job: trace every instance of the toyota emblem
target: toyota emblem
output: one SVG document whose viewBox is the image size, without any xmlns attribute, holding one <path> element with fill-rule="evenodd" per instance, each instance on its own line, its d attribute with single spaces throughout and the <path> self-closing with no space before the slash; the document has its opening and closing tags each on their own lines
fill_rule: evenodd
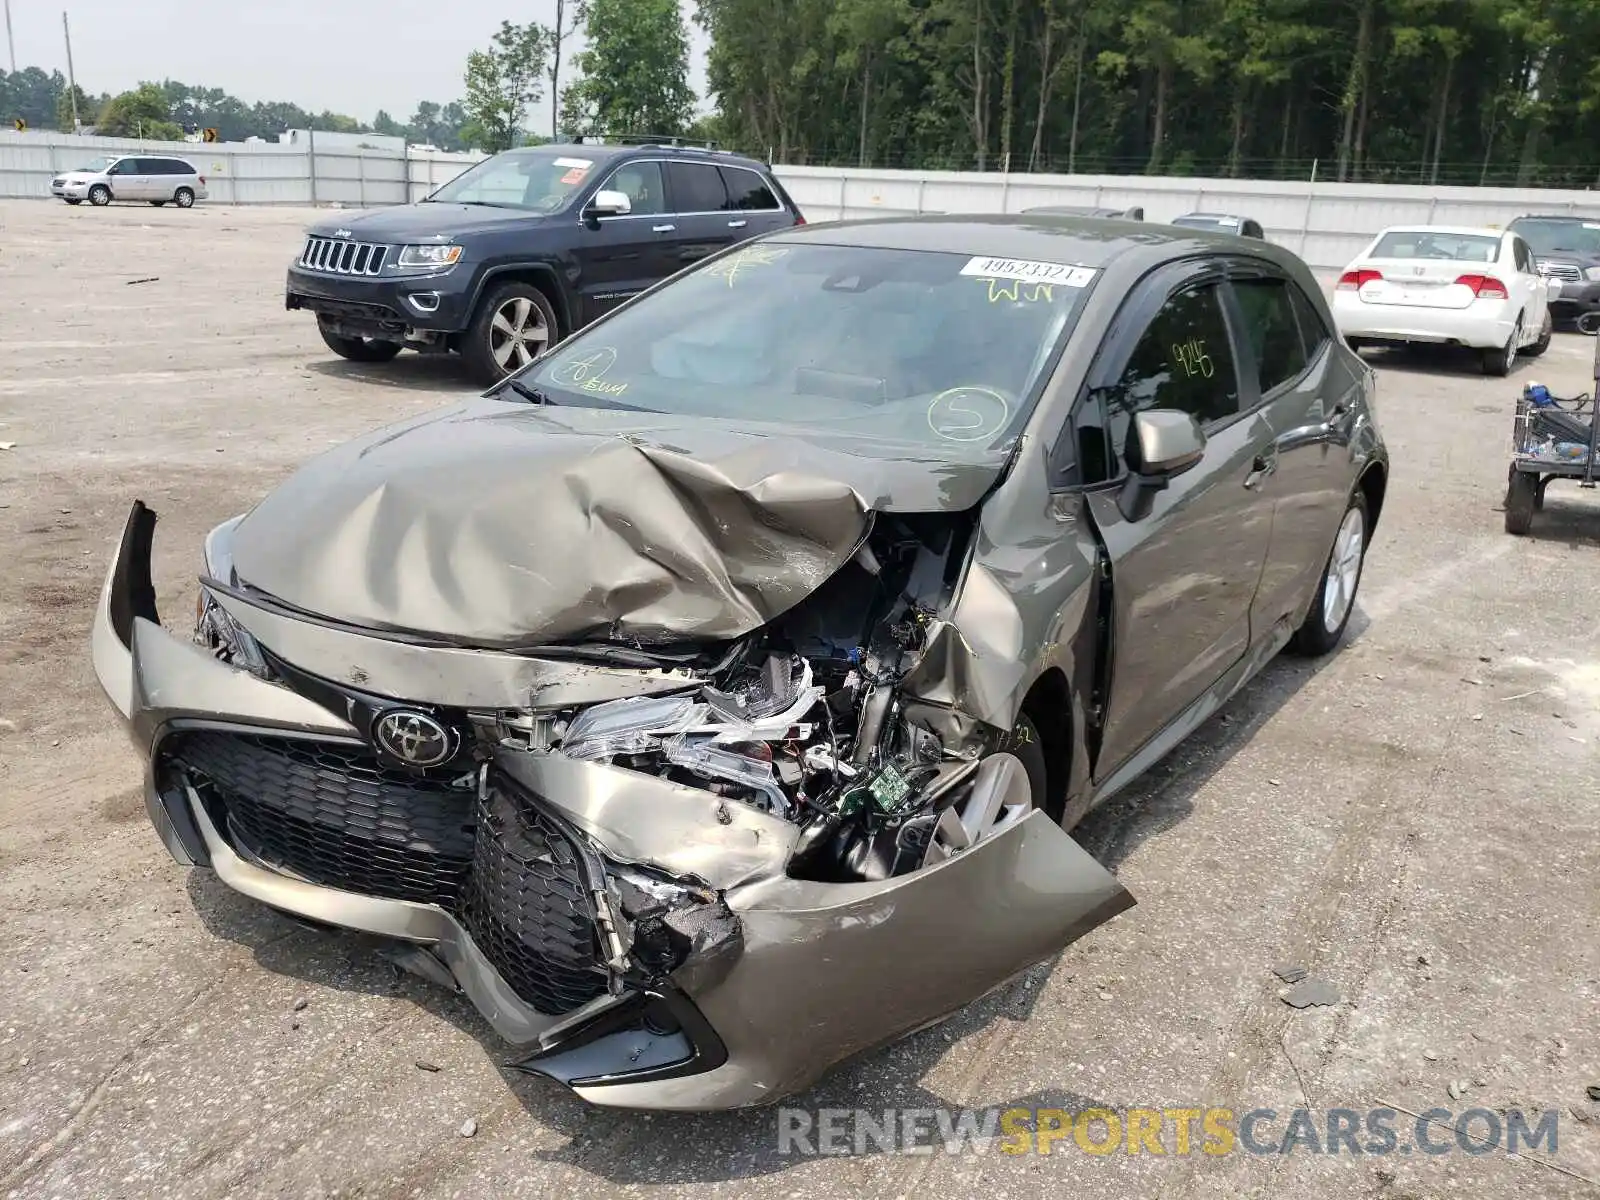
<svg viewBox="0 0 1600 1200">
<path fill-rule="evenodd" d="M 414 768 L 434 767 L 446 762 L 454 753 L 453 739 L 449 730 L 437 720 L 423 713 L 407 710 L 392 710 L 380 716 L 373 726 L 374 741 L 382 751 L 399 762 Z"/>
</svg>

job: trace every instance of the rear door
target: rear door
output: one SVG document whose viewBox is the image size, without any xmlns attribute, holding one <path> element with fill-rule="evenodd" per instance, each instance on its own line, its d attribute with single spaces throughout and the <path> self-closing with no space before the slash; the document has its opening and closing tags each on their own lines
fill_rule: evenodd
<svg viewBox="0 0 1600 1200">
<path fill-rule="evenodd" d="M 1271 429 L 1262 411 L 1243 412 L 1234 333 L 1230 327 L 1219 264 L 1198 268 L 1191 263 L 1159 279 L 1130 305 L 1142 331 L 1130 348 L 1096 374 L 1111 381 L 1093 392 L 1091 402 L 1101 404 L 1113 462 L 1121 463 L 1134 413 L 1150 409 L 1174 409 L 1195 415 L 1208 435 L 1203 461 L 1156 494 L 1149 514 L 1132 522 L 1121 514 L 1116 484 L 1091 489 L 1087 500 L 1111 562 L 1114 601 L 1112 669 L 1097 778 L 1103 781 L 1240 661 L 1252 644 L 1251 611 L 1268 546 L 1271 521 Z"/>
<path fill-rule="evenodd" d="M 733 232 L 735 241 L 794 226 L 794 217 L 782 204 L 766 179 L 756 171 L 742 166 L 720 165 L 719 169 L 727 194 L 728 226 Z"/>
<path fill-rule="evenodd" d="M 1347 445 L 1358 381 L 1342 370 L 1333 350 L 1333 341 L 1313 303 L 1293 281 L 1260 265 L 1250 264 L 1234 268 L 1230 288 L 1243 348 L 1241 375 L 1248 404 L 1254 396 L 1271 428 L 1273 473 L 1263 492 L 1272 502 L 1270 537 L 1260 583 L 1252 607 L 1252 629 L 1256 638 L 1292 618 L 1320 577 L 1353 482 Z"/>
<path fill-rule="evenodd" d="M 711 255 L 747 235 L 744 229 L 736 227 L 737 217 L 728 212 L 729 194 L 717 164 L 698 161 L 668 161 L 665 166 L 675 226 L 671 234 L 675 269 L 680 269 Z"/>
<path fill-rule="evenodd" d="M 628 196 L 632 209 L 626 216 L 586 217 L 574 253 L 579 265 L 578 287 L 582 324 L 587 324 L 674 271 L 674 217 L 670 214 L 662 163 L 652 160 L 632 160 L 617 166 L 596 189 L 619 191 Z"/>
<path fill-rule="evenodd" d="M 1520 236 L 1510 235 L 1512 256 L 1518 290 L 1524 299 L 1523 309 L 1527 314 L 1523 329 L 1525 342 L 1531 343 L 1540 337 L 1547 312 L 1550 289 L 1550 281 L 1538 272 L 1536 259 L 1527 243 Z"/>
</svg>

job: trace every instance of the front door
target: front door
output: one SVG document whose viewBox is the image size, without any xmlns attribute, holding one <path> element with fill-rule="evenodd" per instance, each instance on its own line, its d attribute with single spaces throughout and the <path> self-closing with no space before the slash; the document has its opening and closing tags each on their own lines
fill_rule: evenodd
<svg viewBox="0 0 1600 1200">
<path fill-rule="evenodd" d="M 1112 670 L 1097 777 L 1104 780 L 1242 659 L 1252 642 L 1250 613 L 1266 553 L 1271 523 L 1270 476 L 1271 428 L 1261 411 L 1243 412 L 1233 338 L 1224 309 L 1220 281 L 1185 284 L 1167 297 L 1134 347 L 1118 380 L 1102 393 L 1112 448 L 1122 451 L 1134 413 L 1152 408 L 1193 413 L 1207 432 L 1208 442 L 1202 461 L 1156 494 L 1149 513 L 1131 522 L 1119 509 L 1117 487 L 1090 491 L 1089 506 L 1111 561 L 1114 601 Z"/>
<path fill-rule="evenodd" d="M 108 169 L 113 198 L 120 201 L 142 200 L 147 198 L 147 191 L 143 177 L 140 172 L 140 163 L 138 159 L 129 157 L 120 160 Z"/>
<path fill-rule="evenodd" d="M 669 213 L 661 162 L 635 161 L 622 164 L 597 189 L 623 192 L 629 199 L 632 211 L 622 216 L 585 217 L 575 253 L 579 268 L 578 290 L 582 309 L 581 323 L 587 324 L 676 270 L 672 260 L 674 223 Z"/>
</svg>

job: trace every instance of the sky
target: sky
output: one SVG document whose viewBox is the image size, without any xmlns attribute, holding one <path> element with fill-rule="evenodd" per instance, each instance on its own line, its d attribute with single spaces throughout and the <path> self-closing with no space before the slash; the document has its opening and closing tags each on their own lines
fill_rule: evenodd
<svg viewBox="0 0 1600 1200">
<path fill-rule="evenodd" d="M 87 93 L 120 92 L 144 80 L 174 79 L 193 85 L 221 88 L 246 101 L 287 101 L 312 111 L 333 110 L 369 122 L 380 108 L 403 122 L 423 99 L 443 103 L 460 98 L 467 53 L 486 46 L 502 20 L 554 22 L 555 0 L 523 0 L 517 5 L 494 0 L 199 0 L 0 0 L 9 3 L 17 65 L 67 70 L 61 11 L 69 15 L 76 80 Z M 691 22 L 691 85 L 703 96 L 706 39 Z M 548 128 L 548 96 L 526 123 L 533 130 Z M 563 81 L 568 55 L 582 44 L 563 50 Z M 693 0 L 681 0 L 687 23 Z"/>
</svg>

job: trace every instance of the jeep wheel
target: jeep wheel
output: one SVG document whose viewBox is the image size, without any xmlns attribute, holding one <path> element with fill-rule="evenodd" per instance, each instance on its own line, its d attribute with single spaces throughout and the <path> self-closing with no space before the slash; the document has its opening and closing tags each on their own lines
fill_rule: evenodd
<svg viewBox="0 0 1600 1200">
<path fill-rule="evenodd" d="M 324 342 L 334 352 L 347 360 L 363 363 L 380 363 L 392 360 L 403 348 L 401 343 L 372 338 L 346 337 L 335 332 L 328 326 L 319 320 L 318 328 Z"/>
<path fill-rule="evenodd" d="M 105 206 L 109 204 L 112 198 L 109 188 L 104 185 L 96 185 L 88 191 L 88 199 L 93 206 Z"/>
<path fill-rule="evenodd" d="M 195 202 L 195 195 L 192 189 L 185 187 L 180 187 L 175 191 L 173 199 L 177 206 L 184 209 L 191 208 Z"/>
<path fill-rule="evenodd" d="M 481 304 L 461 340 L 460 351 L 473 375 L 484 384 L 492 384 L 533 361 L 558 339 L 558 326 L 552 306 L 541 291 L 530 283 L 516 281 L 494 288 Z"/>
</svg>

